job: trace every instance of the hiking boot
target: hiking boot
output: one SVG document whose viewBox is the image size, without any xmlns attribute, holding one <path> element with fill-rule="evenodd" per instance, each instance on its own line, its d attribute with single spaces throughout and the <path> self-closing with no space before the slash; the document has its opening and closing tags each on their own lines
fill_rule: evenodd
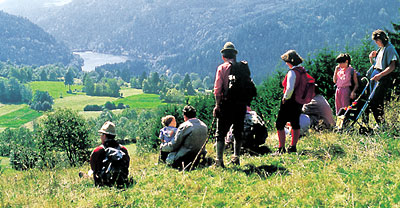
<svg viewBox="0 0 400 208">
<path fill-rule="evenodd" d="M 231 164 L 236 165 L 240 165 L 240 161 L 238 156 L 233 156 L 228 164 L 228 165 Z"/>
<path fill-rule="evenodd" d="M 223 160 L 216 159 L 214 164 L 213 167 L 218 168 L 218 167 L 225 168 L 225 166 L 223 162 Z"/>
<path fill-rule="evenodd" d="M 280 155 L 284 153 L 286 153 L 286 151 L 285 147 L 279 147 L 276 152 L 273 153 L 272 156 L 276 156 Z"/>
<path fill-rule="evenodd" d="M 287 151 L 288 153 L 292 153 L 295 152 L 293 153 L 297 152 L 297 150 L 296 146 L 293 146 L 289 145 L 289 147 Z"/>
</svg>

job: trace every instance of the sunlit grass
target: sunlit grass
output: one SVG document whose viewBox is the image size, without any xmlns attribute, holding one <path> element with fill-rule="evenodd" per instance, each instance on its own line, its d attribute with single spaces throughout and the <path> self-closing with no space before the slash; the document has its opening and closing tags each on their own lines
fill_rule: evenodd
<svg viewBox="0 0 400 208">
<path fill-rule="evenodd" d="M 128 97 L 134 95 L 142 94 L 144 92 L 140 89 L 137 89 L 125 87 L 123 87 L 122 89 L 121 87 L 120 94 L 121 92 L 123 97 Z"/>
<path fill-rule="evenodd" d="M 148 109 L 155 108 L 161 105 L 165 105 L 165 103 L 162 103 L 160 99 L 159 100 L 159 95 L 153 94 L 136 94 L 138 95 L 134 95 L 116 100 L 114 103 L 117 105 L 118 103 L 122 103 L 131 107 L 129 108 L 135 108 Z"/>
<path fill-rule="evenodd" d="M 60 99 L 56 99 L 54 102 L 53 108 L 68 108 L 79 111 L 83 111 L 84 107 L 87 105 L 103 105 L 108 101 L 113 101 L 117 99 L 118 98 L 110 97 L 91 96 L 83 95 L 75 95 L 77 96 L 73 96 L 65 97 Z"/>
<path fill-rule="evenodd" d="M 19 109 L 6 114 L 3 114 L 0 118 L 0 127 L 7 128 L 17 128 L 26 123 L 33 120 L 42 115 L 42 113 L 31 109 L 26 105 L 23 106 L 23 107 Z"/>
<path fill-rule="evenodd" d="M 261 156 L 251 156 L 246 154 L 241 157 L 241 165 L 237 167 L 228 165 L 226 169 L 203 168 L 188 172 L 180 172 L 158 163 L 157 153 L 137 153 L 134 145 L 128 145 L 128 149 L 131 156 L 130 173 L 134 181 L 134 185 L 123 191 L 112 188 L 95 188 L 91 179 L 82 179 L 77 176 L 78 171 L 88 171 L 90 165 L 86 164 L 81 167 L 52 170 L 36 170 L 21 172 L 4 172 L 0 180 L 0 187 L 4 189 L 2 199 L 3 203 L 11 206 L 48 207 L 91 207 L 95 206 L 168 207 L 350 207 L 382 206 L 391 207 L 400 204 L 400 156 L 391 154 L 386 150 L 386 146 L 392 142 L 388 138 L 368 137 L 355 134 L 347 134 L 325 133 L 312 133 L 308 136 L 301 139 L 298 145 L 298 154 L 285 154 L 278 156 L 265 155 Z M 271 148 L 277 143 L 276 135 L 272 134 L 266 141 Z M 211 141 L 207 146 L 210 157 L 216 157 Z M 226 162 L 229 158 L 230 152 L 224 156 Z"/>
<path fill-rule="evenodd" d="M 6 114 L 8 114 L 12 112 L 20 109 L 25 107 L 27 105 L 21 104 L 16 105 L 12 104 L 8 105 L 2 104 L 0 106 L 0 116 L 2 116 Z"/>
<path fill-rule="evenodd" d="M 64 82 L 48 81 L 33 81 L 35 82 L 30 82 L 29 85 L 32 89 L 32 90 L 34 94 L 36 90 L 44 91 L 48 91 L 51 97 L 52 95 L 53 99 L 56 99 L 60 97 L 60 96 L 65 97 L 73 96 L 79 94 L 81 95 L 86 93 L 79 92 L 77 93 L 66 93 L 69 89 L 69 87 L 65 85 L 64 86 Z M 76 90 L 81 91 L 83 87 L 83 85 L 72 85 L 71 88 L 72 91 Z"/>
</svg>

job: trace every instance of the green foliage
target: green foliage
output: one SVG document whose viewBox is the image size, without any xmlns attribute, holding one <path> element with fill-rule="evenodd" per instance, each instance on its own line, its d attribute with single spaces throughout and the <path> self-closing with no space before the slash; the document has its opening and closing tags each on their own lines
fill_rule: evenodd
<svg viewBox="0 0 400 208">
<path fill-rule="evenodd" d="M 120 92 L 119 92 L 121 88 L 116 79 L 106 78 L 107 79 L 102 79 L 101 82 L 97 83 L 91 82 L 93 81 L 90 77 L 86 76 L 84 81 L 85 89 L 87 95 L 96 96 L 105 96 L 116 97 L 120 97 Z"/>
<path fill-rule="evenodd" d="M 275 128 L 276 117 L 278 113 L 283 92 L 282 81 L 287 73 L 282 70 L 277 71 L 274 75 L 268 78 L 261 85 L 257 87 L 257 95 L 253 101 L 252 100 L 251 106 L 252 110 L 256 111 L 258 115 L 262 116 L 266 124 L 267 128 L 271 130 Z"/>
<path fill-rule="evenodd" d="M 32 92 L 28 85 L 26 86 L 20 83 L 16 78 L 12 77 L 9 79 L 0 79 L 0 102 L 5 103 L 28 103 L 32 98 Z"/>
<path fill-rule="evenodd" d="M 161 118 L 167 115 L 171 115 L 175 116 L 178 125 L 183 122 L 183 117 L 182 113 L 183 105 L 168 105 L 159 107 L 154 111 L 144 111 L 138 115 L 138 128 L 137 130 L 139 138 L 137 142 L 137 149 L 144 152 L 153 151 L 158 149 L 160 142 L 159 137 L 159 130 L 163 127 L 161 123 Z"/>
<path fill-rule="evenodd" d="M 71 85 L 75 84 L 74 83 L 74 74 L 72 70 L 70 68 L 65 75 L 64 78 L 64 84 L 69 86 L 69 93 L 71 93 L 71 87 L 70 89 Z"/>
<path fill-rule="evenodd" d="M 185 100 L 185 94 L 180 91 L 174 88 L 170 89 L 168 89 L 167 93 L 165 95 L 161 94 L 160 93 L 160 98 L 164 100 L 165 102 L 170 103 L 183 103 Z"/>
<path fill-rule="evenodd" d="M 325 96 L 331 106 L 334 106 L 334 97 L 336 89 L 333 82 L 333 76 L 334 70 L 337 64 L 336 64 L 335 60 L 338 54 L 334 51 L 324 48 L 317 53 L 314 58 L 306 60 L 303 65 L 315 79 L 319 89 L 322 95 Z"/>
<path fill-rule="evenodd" d="M 38 150 L 35 141 L 34 133 L 27 129 L 23 127 L 16 129 L 10 129 L 8 128 L 0 134 L 0 156 L 6 156 L 10 157 L 10 162 L 12 167 L 17 170 L 24 170 L 29 169 L 34 167 L 38 161 Z"/>
<path fill-rule="evenodd" d="M 204 94 L 198 94 L 195 96 L 190 96 L 188 100 L 188 104 L 192 106 L 196 109 L 197 113 L 196 117 L 203 121 L 210 129 L 213 118 L 213 110 L 215 105 L 215 101 L 214 96 L 212 93 L 206 93 Z"/>
<path fill-rule="evenodd" d="M 41 91 L 37 90 L 34 95 L 32 102 L 30 103 L 30 107 L 35 110 L 40 111 L 44 111 L 51 110 L 52 106 L 53 103 L 54 105 L 53 97 L 51 97 L 47 91 Z"/>
<path fill-rule="evenodd" d="M 48 114 L 39 125 L 37 131 L 38 146 L 43 161 L 52 161 L 57 154 L 53 154 L 54 151 L 64 152 L 69 162 L 69 164 L 73 166 L 81 164 L 86 161 L 90 153 L 88 149 L 91 145 L 92 141 L 89 136 L 90 129 L 85 119 L 76 112 L 68 109 L 59 109 L 52 113 Z"/>
</svg>

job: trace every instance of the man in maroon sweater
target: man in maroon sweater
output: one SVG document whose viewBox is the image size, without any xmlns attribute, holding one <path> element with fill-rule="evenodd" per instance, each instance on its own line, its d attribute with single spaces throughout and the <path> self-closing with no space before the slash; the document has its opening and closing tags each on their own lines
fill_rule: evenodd
<svg viewBox="0 0 400 208">
<path fill-rule="evenodd" d="M 106 149 L 111 148 L 119 149 L 122 156 L 121 162 L 117 163 L 122 166 L 121 168 L 124 176 L 122 177 L 127 178 L 129 171 L 129 166 L 130 158 L 127 149 L 121 145 L 115 140 L 116 134 L 115 128 L 115 124 L 109 121 L 106 121 L 99 131 L 102 145 L 95 148 L 90 157 L 90 165 L 93 172 L 94 182 L 95 180 L 95 185 L 112 185 L 110 184 L 103 184 L 105 183 L 101 177 L 102 170 L 104 165 L 103 161 L 106 156 Z M 117 185 L 122 185 L 121 183 Z"/>
</svg>

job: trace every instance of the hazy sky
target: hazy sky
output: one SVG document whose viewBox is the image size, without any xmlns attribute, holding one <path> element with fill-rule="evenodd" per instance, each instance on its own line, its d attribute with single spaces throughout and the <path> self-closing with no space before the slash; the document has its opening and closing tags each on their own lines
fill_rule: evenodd
<svg viewBox="0 0 400 208">
<path fill-rule="evenodd" d="M 72 0 L 43 0 L 41 1 L 34 1 L 34 3 L 39 4 L 41 3 L 43 7 L 52 6 L 61 6 L 68 3 L 72 2 Z M 0 0 L 0 4 L 13 4 L 18 5 L 18 3 L 27 2 L 24 0 Z"/>
</svg>

